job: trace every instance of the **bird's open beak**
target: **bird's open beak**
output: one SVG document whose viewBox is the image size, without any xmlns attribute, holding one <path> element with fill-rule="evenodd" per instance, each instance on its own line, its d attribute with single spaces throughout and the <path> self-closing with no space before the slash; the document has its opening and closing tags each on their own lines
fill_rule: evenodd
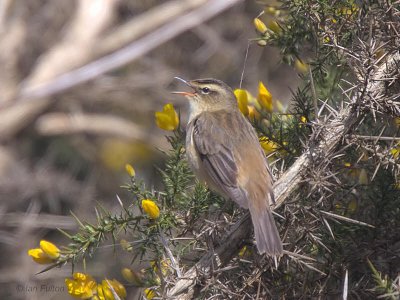
<svg viewBox="0 0 400 300">
<path fill-rule="evenodd" d="M 170 93 L 175 94 L 186 96 L 187 96 L 191 97 L 195 95 L 197 93 L 193 92 L 178 91 L 174 91 Z M 192 89 L 195 90 L 193 86 L 187 81 L 179 77 L 173 77 L 176 79 L 184 83 Z"/>
</svg>

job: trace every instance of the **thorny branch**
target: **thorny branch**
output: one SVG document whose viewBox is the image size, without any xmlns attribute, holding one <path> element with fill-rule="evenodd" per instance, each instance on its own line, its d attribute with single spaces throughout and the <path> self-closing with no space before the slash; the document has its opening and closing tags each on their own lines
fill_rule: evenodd
<svg viewBox="0 0 400 300">
<path fill-rule="evenodd" d="M 381 103 L 385 102 L 385 98 L 387 90 L 387 82 L 393 80 L 387 76 L 393 77 L 393 72 L 399 77 L 397 65 L 400 61 L 400 54 L 396 53 L 388 58 L 385 63 L 376 70 L 374 77 L 370 80 L 361 94 L 354 97 L 352 102 L 337 113 L 335 118 L 325 124 L 315 124 L 320 126 L 317 134 L 314 134 L 311 140 L 314 145 L 310 145 L 307 151 L 299 157 L 296 161 L 274 185 L 274 192 L 276 196 L 276 205 L 272 208 L 276 209 L 282 205 L 302 183 L 304 170 L 311 167 L 316 162 L 322 160 L 330 155 L 341 142 L 345 136 L 357 127 L 361 118 L 368 111 L 364 110 L 360 110 L 359 104 L 367 98 L 379 99 Z M 215 249 L 215 250 L 204 255 L 197 264 L 186 272 L 174 285 L 168 292 L 168 297 L 176 299 L 190 299 L 197 281 L 199 275 L 208 276 L 212 274 L 212 266 L 217 261 L 218 265 L 222 265 L 230 260 L 237 252 L 246 236 L 250 235 L 251 227 L 251 221 L 247 212 L 233 227 L 227 235 Z M 394 107 L 388 107 L 389 109 L 398 110 L 398 103 L 392 103 Z"/>
</svg>

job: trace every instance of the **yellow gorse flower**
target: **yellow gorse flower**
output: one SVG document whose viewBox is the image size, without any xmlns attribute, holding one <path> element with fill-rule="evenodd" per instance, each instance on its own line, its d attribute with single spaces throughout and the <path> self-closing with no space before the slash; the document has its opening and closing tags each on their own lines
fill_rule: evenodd
<svg viewBox="0 0 400 300">
<path fill-rule="evenodd" d="M 280 10 L 274 7 L 270 6 L 268 8 L 267 6 L 264 10 L 264 12 L 270 15 L 275 16 L 279 16 L 281 12 Z"/>
<path fill-rule="evenodd" d="M 396 147 L 390 150 L 390 152 L 395 159 L 397 159 L 399 157 L 400 153 L 400 142 Z"/>
<path fill-rule="evenodd" d="M 294 65 L 297 71 L 301 73 L 305 73 L 308 72 L 309 68 L 309 65 L 306 63 L 298 59 L 296 59 Z"/>
<path fill-rule="evenodd" d="M 261 137 L 259 140 L 261 146 L 266 154 L 272 153 L 272 152 L 276 151 L 279 147 L 280 146 L 276 143 L 270 140 L 269 138 L 265 137 Z"/>
<path fill-rule="evenodd" d="M 163 259 L 165 260 L 161 260 L 160 264 L 159 262 L 159 266 L 158 265 L 156 261 L 151 261 L 150 264 L 154 272 L 154 273 L 158 273 L 161 270 L 161 273 L 165 276 L 166 276 L 171 267 L 170 266 L 170 260 L 168 259 Z M 159 270 L 158 266 L 159 268 L 160 266 L 160 270 Z"/>
<path fill-rule="evenodd" d="M 126 290 L 123 284 L 122 284 L 118 281 L 115 279 L 114 278 L 111 282 L 111 284 L 117 294 L 120 298 L 126 298 L 127 294 Z"/>
<path fill-rule="evenodd" d="M 355 1 L 349 1 L 347 5 L 348 6 L 343 6 L 343 7 L 336 10 L 336 14 L 339 16 L 348 16 L 352 15 L 358 11 L 359 9 L 355 3 L 353 2 Z"/>
<path fill-rule="evenodd" d="M 154 291 L 150 289 L 148 289 L 148 288 L 144 290 L 144 294 L 146 298 L 146 299 L 150 300 L 154 298 L 156 295 Z"/>
<path fill-rule="evenodd" d="M 128 164 L 126 164 L 125 167 L 126 172 L 127 172 L 130 177 L 135 177 L 135 171 L 132 165 Z"/>
<path fill-rule="evenodd" d="M 33 249 L 29 249 L 28 251 L 28 255 L 31 256 L 34 261 L 39 264 L 49 264 L 53 262 L 53 260 L 45 254 L 43 250 L 39 248 L 35 248 Z"/>
<path fill-rule="evenodd" d="M 89 299 L 93 297 L 96 292 L 97 285 L 96 282 L 90 275 L 82 273 L 75 273 L 74 272 L 72 280 L 71 278 L 66 278 L 65 281 L 66 287 L 67 285 L 68 292 L 71 296 L 82 299 Z"/>
<path fill-rule="evenodd" d="M 114 298 L 112 293 L 109 289 L 103 290 L 103 288 L 102 284 L 98 284 L 96 287 L 96 291 L 97 295 L 96 295 L 99 300 L 109 300 L 111 297 Z"/>
<path fill-rule="evenodd" d="M 121 247 L 124 251 L 131 252 L 133 251 L 133 247 L 131 243 L 124 239 L 121 239 L 120 242 Z"/>
<path fill-rule="evenodd" d="M 240 250 L 238 254 L 240 256 L 238 257 L 243 257 L 247 250 L 247 246 L 243 246 Z"/>
<path fill-rule="evenodd" d="M 109 300 L 122 299 L 126 298 L 127 294 L 125 288 L 121 283 L 114 279 L 112 280 L 105 279 L 101 283 L 97 284 L 93 277 L 88 274 L 80 273 L 73 273 L 73 278 L 66 278 L 65 281 L 68 291 L 70 295 L 76 298 L 82 299 L 101 300 Z M 113 295 L 115 294 L 118 296 L 117 298 Z"/>
<path fill-rule="evenodd" d="M 247 116 L 249 115 L 248 102 L 248 98 L 247 91 L 242 89 L 236 89 L 234 92 L 235 95 L 238 103 L 238 106 L 243 115 Z"/>
<path fill-rule="evenodd" d="M 106 279 L 102 281 L 102 283 L 97 285 L 97 296 L 98 296 L 100 300 L 115 300 L 114 293 L 121 299 L 126 298 L 127 295 L 125 287 L 119 282 L 115 279 L 111 280 Z"/>
<path fill-rule="evenodd" d="M 57 259 L 60 255 L 60 251 L 58 247 L 52 243 L 45 240 L 41 240 L 40 243 L 40 247 L 46 255 L 52 259 Z"/>
<path fill-rule="evenodd" d="M 253 106 L 248 106 L 248 112 L 249 110 L 248 118 L 251 120 L 256 120 L 260 119 L 260 115 L 256 108 Z"/>
<path fill-rule="evenodd" d="M 162 129 L 170 131 L 172 131 L 178 128 L 179 124 L 179 118 L 177 113 L 175 110 L 173 105 L 169 103 L 170 104 L 166 104 L 163 108 L 163 111 L 159 112 L 155 112 L 155 117 L 157 126 Z"/>
<path fill-rule="evenodd" d="M 121 273 L 124 279 L 128 282 L 136 286 L 143 286 L 143 278 L 142 274 L 134 271 L 128 268 L 123 268 L 121 271 Z"/>
<path fill-rule="evenodd" d="M 241 250 L 239 252 L 239 257 L 242 258 L 250 257 L 251 256 L 253 252 L 252 249 L 246 246 L 243 246 Z"/>
<path fill-rule="evenodd" d="M 263 108 L 269 112 L 272 112 L 273 109 L 272 96 L 271 94 L 262 82 L 260 80 L 259 84 L 258 95 L 258 101 L 262 108 Z"/>
<path fill-rule="evenodd" d="M 258 32 L 259 31 L 261 34 L 265 34 L 266 33 L 268 29 L 264 22 L 259 19 L 260 18 L 255 18 L 253 21 L 254 25 Z"/>
<path fill-rule="evenodd" d="M 142 207 L 145 213 L 152 219 L 156 219 L 158 218 L 160 214 L 158 206 L 157 207 L 156 203 L 149 199 L 146 199 L 142 200 Z"/>
<path fill-rule="evenodd" d="M 345 17 L 345 19 L 348 19 L 348 17 L 352 18 L 355 13 L 357 13 L 359 9 L 355 3 L 353 2 L 355 1 L 348 1 L 345 6 L 343 6 L 335 10 L 335 15 L 338 17 Z M 331 19 L 332 23 L 336 24 L 338 21 L 339 20 L 333 17 Z"/>
<path fill-rule="evenodd" d="M 40 248 L 36 248 L 30 249 L 28 251 L 28 255 L 32 257 L 32 258 L 36 263 L 43 264 L 48 264 L 53 263 L 58 259 L 60 255 L 60 251 L 58 247 L 52 243 L 45 240 L 41 240 L 40 243 Z"/>
<path fill-rule="evenodd" d="M 278 22 L 274 20 L 270 20 L 267 27 L 271 30 L 276 33 L 278 33 L 282 30 L 281 27 L 280 27 Z"/>
</svg>

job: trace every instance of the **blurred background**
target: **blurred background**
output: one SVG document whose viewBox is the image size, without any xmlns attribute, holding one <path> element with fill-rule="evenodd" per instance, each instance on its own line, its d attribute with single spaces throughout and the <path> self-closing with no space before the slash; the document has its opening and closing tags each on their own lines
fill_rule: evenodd
<svg viewBox="0 0 400 300">
<path fill-rule="evenodd" d="M 211 77 L 223 80 L 233 88 L 238 88 L 249 42 L 256 37 L 253 20 L 265 7 L 255 1 L 211 1 L 199 0 L 191 1 L 77 0 L 73 1 L 55 0 L 1 0 L 0 5 L 0 197 L 0 295 L 1 299 L 69 299 L 64 283 L 64 278 L 71 275 L 70 266 L 35 275 L 45 267 L 33 263 L 26 249 L 37 247 L 40 239 L 47 239 L 59 245 L 67 242 L 55 228 L 73 232 L 78 228 L 70 210 L 81 220 L 95 221 L 95 206 L 99 204 L 117 213 L 120 209 L 116 195 L 129 204 L 129 196 L 120 186 L 129 180 L 124 167 L 127 162 L 134 166 L 137 176 L 151 186 L 158 185 L 157 166 L 162 166 L 164 157 L 162 151 L 167 149 L 166 132 L 155 126 L 154 113 L 161 110 L 164 104 L 171 103 L 180 111 L 182 124 L 186 123 L 187 109 L 185 100 L 169 93 L 183 87 L 172 78 L 178 76 L 187 79 Z M 299 82 L 296 70 L 281 63 L 277 50 L 250 42 L 242 86 L 256 95 L 259 81 L 263 81 L 276 99 L 287 105 L 291 94 Z M 55 78 L 119 50 L 126 45 L 144 45 L 142 52 L 106 73 L 100 72 L 89 81 L 85 80 L 57 90 Z M 130 262 L 129 255 L 115 255 L 112 247 L 105 245 L 87 265 L 87 269 L 95 276 L 120 279 L 119 269 Z M 160 29 L 167 27 L 173 33 L 167 38 Z M 128 299 L 138 299 L 134 292 L 128 291 Z M 263 15 L 263 20 L 267 23 L 274 17 Z M 76 271 L 83 271 L 82 264 L 76 264 Z M 197 24 L 185 24 L 194 20 Z"/>
</svg>

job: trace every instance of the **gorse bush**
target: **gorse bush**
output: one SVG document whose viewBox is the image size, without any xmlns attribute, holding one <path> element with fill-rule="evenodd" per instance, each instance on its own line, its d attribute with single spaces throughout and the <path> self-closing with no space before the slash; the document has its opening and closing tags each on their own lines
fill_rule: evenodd
<svg viewBox="0 0 400 300">
<path fill-rule="evenodd" d="M 261 80 L 256 96 L 246 89 L 235 89 L 239 108 L 257 130 L 261 144 L 269 160 L 274 175 L 277 180 L 292 172 L 296 180 L 295 189 L 286 195 L 279 194 L 275 218 L 284 244 L 285 254 L 276 260 L 258 254 L 249 230 L 245 212 L 211 191 L 194 177 L 188 166 L 185 155 L 185 127 L 171 103 L 155 114 L 157 126 L 170 132 L 167 137 L 170 147 L 165 164 L 158 169 L 162 183 L 161 189 L 150 189 L 138 178 L 132 165 L 125 167 L 131 181 L 122 187 L 130 192 L 131 199 L 120 199 L 121 213 L 113 214 L 100 207 L 96 209 L 97 221 L 95 225 L 78 219 L 80 230 L 77 234 L 64 233 L 71 242 L 60 249 L 42 240 L 39 248 L 30 250 L 29 254 L 36 262 L 50 264 L 49 268 L 88 261 L 102 243 L 112 241 L 115 246 L 132 254 L 132 259 L 121 272 L 126 284 L 142 288 L 145 298 L 167 298 L 183 294 L 196 299 L 283 298 L 374 298 L 398 299 L 400 292 L 400 239 L 400 74 L 400 17 L 399 4 L 394 1 L 343 1 L 298 0 L 279 2 L 278 6 L 265 6 L 262 14 L 254 20 L 257 35 L 252 42 L 262 46 L 274 46 L 280 50 L 282 62 L 294 66 L 302 80 L 287 108 L 273 97 Z M 70 294 L 83 299 L 117 299 L 126 297 L 125 288 L 116 280 L 104 280 L 98 284 L 89 274 L 76 273 L 65 281 Z M 139 270 L 130 265 L 143 265 Z M 120 239 L 122 233 L 130 239 Z M 219 249 L 228 249 L 222 254 Z"/>
</svg>

